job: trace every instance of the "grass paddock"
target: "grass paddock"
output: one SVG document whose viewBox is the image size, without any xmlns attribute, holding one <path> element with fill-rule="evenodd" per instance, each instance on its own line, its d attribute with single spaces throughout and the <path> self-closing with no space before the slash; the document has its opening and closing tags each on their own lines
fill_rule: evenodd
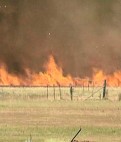
<svg viewBox="0 0 121 142">
<path fill-rule="evenodd" d="M 76 100 L 72 101 L 68 100 L 48 100 L 37 97 L 24 97 L 20 95 L 18 96 L 10 94 L 0 95 L 0 142 L 26 142 L 31 133 L 33 142 L 68 142 L 72 139 L 75 134 L 81 126 L 82 130 L 76 139 L 80 140 L 88 140 L 98 142 L 108 142 L 121 141 L 121 101 L 97 100 Z"/>
</svg>

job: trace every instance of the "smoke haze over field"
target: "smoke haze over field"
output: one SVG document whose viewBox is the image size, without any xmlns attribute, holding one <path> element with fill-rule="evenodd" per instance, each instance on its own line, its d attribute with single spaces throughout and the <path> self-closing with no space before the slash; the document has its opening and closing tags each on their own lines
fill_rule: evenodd
<svg viewBox="0 0 121 142">
<path fill-rule="evenodd" d="M 121 70 L 121 0 L 55 0 L 0 0 L 0 62 L 6 64 L 7 69 L 10 73 L 19 74 L 25 74 L 25 68 L 28 68 L 35 72 L 44 71 L 43 64 L 48 60 L 48 56 L 52 54 L 56 60 L 57 64 L 63 68 L 64 74 L 70 74 L 73 76 L 78 76 L 83 77 L 92 75 L 92 69 L 95 68 L 102 69 L 105 73 L 110 74 L 117 70 Z"/>
</svg>

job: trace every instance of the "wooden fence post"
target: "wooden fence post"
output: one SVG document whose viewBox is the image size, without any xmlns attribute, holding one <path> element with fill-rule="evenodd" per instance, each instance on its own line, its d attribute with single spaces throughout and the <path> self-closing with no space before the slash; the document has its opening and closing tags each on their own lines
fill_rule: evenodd
<svg viewBox="0 0 121 142">
<path fill-rule="evenodd" d="M 104 80 L 103 91 L 103 100 L 105 98 L 106 94 L 106 80 Z"/>
<path fill-rule="evenodd" d="M 83 83 L 83 96 L 84 94 L 84 81 Z"/>
<path fill-rule="evenodd" d="M 59 83 L 59 87 L 60 97 L 60 101 L 62 98 L 62 96 L 60 84 Z"/>
<path fill-rule="evenodd" d="M 54 101 L 55 99 L 55 85 L 53 85 L 54 93 Z"/>
<path fill-rule="evenodd" d="M 70 90 L 71 102 L 73 99 L 73 88 L 74 87 L 70 86 Z"/>
<path fill-rule="evenodd" d="M 92 81 L 92 97 L 93 97 L 94 85 L 94 81 Z"/>
<path fill-rule="evenodd" d="M 47 86 L 47 100 L 48 98 L 48 84 Z"/>
</svg>

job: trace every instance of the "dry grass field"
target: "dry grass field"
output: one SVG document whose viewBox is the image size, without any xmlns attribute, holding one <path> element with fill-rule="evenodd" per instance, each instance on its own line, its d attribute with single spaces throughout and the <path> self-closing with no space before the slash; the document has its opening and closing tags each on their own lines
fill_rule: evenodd
<svg viewBox="0 0 121 142">
<path fill-rule="evenodd" d="M 55 89 L 56 95 L 55 101 L 53 97 L 53 92 L 52 88 L 49 88 L 49 97 L 47 101 L 46 95 L 46 91 L 42 88 L 23 88 L 23 90 L 18 88 L 1 88 L 0 93 L 0 142 L 26 142 L 32 134 L 32 142 L 70 142 L 70 141 L 81 126 L 82 130 L 76 139 L 80 141 L 85 140 L 89 141 L 102 142 L 116 142 L 114 141 L 121 142 L 121 101 L 118 101 L 118 99 L 114 99 L 120 94 L 120 88 L 114 89 L 113 88 L 114 92 L 110 89 L 108 93 L 109 100 L 101 100 L 98 98 L 102 92 L 100 91 L 94 99 L 84 99 L 91 95 L 92 90 L 86 91 L 85 89 L 85 95 L 83 95 L 81 89 L 74 90 L 75 95 L 73 101 L 70 100 L 69 93 L 69 89 L 67 88 L 61 90 L 63 100 L 59 100 L 59 92 L 57 88 Z"/>
</svg>

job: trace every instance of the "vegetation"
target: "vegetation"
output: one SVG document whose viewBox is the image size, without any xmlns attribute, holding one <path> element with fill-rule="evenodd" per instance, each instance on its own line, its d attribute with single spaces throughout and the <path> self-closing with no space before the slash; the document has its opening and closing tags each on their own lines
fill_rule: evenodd
<svg viewBox="0 0 121 142">
<path fill-rule="evenodd" d="M 57 100 L 50 99 L 48 100 L 41 97 L 35 97 L 36 92 L 29 95 L 29 98 L 27 95 L 23 96 L 19 94 L 18 97 L 15 92 L 13 95 L 11 93 L 2 95 L 2 93 L 0 97 L 0 141 L 9 142 L 25 142 L 32 134 L 32 142 L 69 142 L 78 130 L 81 126 L 82 130 L 77 138 L 79 140 L 87 140 L 99 142 L 104 142 L 108 141 L 112 142 L 117 141 L 121 141 L 121 101 L 99 100 L 80 100 L 74 99 L 74 101 L 70 101 L 69 99 Z"/>
</svg>

